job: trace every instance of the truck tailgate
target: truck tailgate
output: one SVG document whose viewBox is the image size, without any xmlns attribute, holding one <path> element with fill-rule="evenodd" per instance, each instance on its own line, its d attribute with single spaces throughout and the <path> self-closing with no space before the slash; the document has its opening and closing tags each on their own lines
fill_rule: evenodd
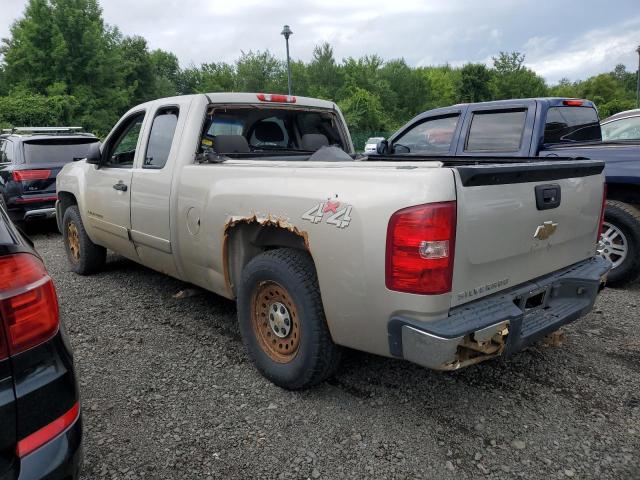
<svg viewBox="0 0 640 480">
<path fill-rule="evenodd" d="M 541 161 L 513 164 L 486 164 L 454 167 L 457 195 L 457 227 L 451 307 L 457 306 L 517 285 L 594 256 L 602 204 L 604 179 L 602 162 L 589 160 Z"/>
</svg>

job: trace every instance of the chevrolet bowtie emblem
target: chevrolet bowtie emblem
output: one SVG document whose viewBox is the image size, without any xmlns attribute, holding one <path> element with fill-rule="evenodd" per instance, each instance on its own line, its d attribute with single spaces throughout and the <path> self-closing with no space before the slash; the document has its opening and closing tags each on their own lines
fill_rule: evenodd
<svg viewBox="0 0 640 480">
<path fill-rule="evenodd" d="M 537 226 L 537 228 L 534 234 L 534 238 L 541 240 L 545 240 L 555 233 L 558 225 L 559 224 L 552 221 L 546 221 L 541 225 Z"/>
</svg>

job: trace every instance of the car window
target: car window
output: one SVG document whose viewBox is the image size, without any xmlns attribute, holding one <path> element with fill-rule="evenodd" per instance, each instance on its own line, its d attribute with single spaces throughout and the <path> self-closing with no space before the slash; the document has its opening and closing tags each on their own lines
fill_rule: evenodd
<svg viewBox="0 0 640 480">
<path fill-rule="evenodd" d="M 606 124 L 602 125 L 602 139 L 606 141 L 609 140 L 640 140 L 640 116 L 635 116 L 612 121 Z"/>
<path fill-rule="evenodd" d="M 106 166 L 111 167 L 132 167 L 134 161 L 138 140 L 145 114 L 141 113 L 135 115 L 125 122 L 116 138 L 115 142 L 109 147 L 109 152 Z"/>
<path fill-rule="evenodd" d="M 544 144 L 583 141 L 597 141 L 601 140 L 601 136 L 597 111 L 591 107 L 562 106 L 560 107 L 552 107 L 548 109 L 545 127 Z"/>
<path fill-rule="evenodd" d="M 0 163 L 10 163 L 14 161 L 14 149 L 13 144 L 10 140 L 5 140 L 0 146 Z"/>
<path fill-rule="evenodd" d="M 517 152 L 520 148 L 523 134 L 526 115 L 526 109 L 518 109 L 518 110 L 475 112 L 472 119 L 468 137 L 465 146 L 465 151 L 470 152 Z"/>
<path fill-rule="evenodd" d="M 160 169 L 164 167 L 168 159 L 173 141 L 178 120 L 179 112 L 178 108 L 173 107 L 161 110 L 154 119 L 152 125 L 146 152 L 143 168 L 156 169 Z"/>
<path fill-rule="evenodd" d="M 428 154 L 444 154 L 448 153 L 459 118 L 459 114 L 429 119 L 420 123 L 409 130 L 393 142 L 393 153 Z"/>
</svg>

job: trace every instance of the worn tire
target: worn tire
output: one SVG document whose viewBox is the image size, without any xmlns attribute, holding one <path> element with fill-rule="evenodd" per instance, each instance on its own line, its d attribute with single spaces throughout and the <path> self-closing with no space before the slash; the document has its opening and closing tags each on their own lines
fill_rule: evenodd
<svg viewBox="0 0 640 480">
<path fill-rule="evenodd" d="M 241 334 L 250 358 L 258 370 L 267 378 L 280 387 L 291 390 L 298 390 L 308 388 L 325 380 L 335 373 L 341 359 L 341 348 L 333 343 L 326 321 L 314 264 L 309 254 L 295 249 L 283 248 L 265 252 L 252 259 L 243 270 L 238 292 L 238 315 Z M 263 299 L 268 297 L 265 289 L 273 286 L 275 292 L 284 295 L 291 311 L 291 330 L 286 338 L 277 338 L 263 313 L 274 305 Z M 292 334 L 295 325 L 299 333 L 295 355 L 276 361 L 268 341 L 273 341 L 275 350 L 277 341 L 290 341 L 293 348 L 294 339 Z M 258 311 L 261 307 L 267 308 L 262 313 Z M 270 336 L 265 344 L 266 335 Z M 258 320 L 264 317 L 264 323 Z"/>
<path fill-rule="evenodd" d="M 640 274 L 640 210 L 626 203 L 614 200 L 607 200 L 604 220 L 618 229 L 623 233 L 627 241 L 627 253 L 626 257 L 620 265 L 612 269 L 608 276 L 608 285 L 616 287 L 623 286 L 638 278 Z"/>
<path fill-rule="evenodd" d="M 68 260 L 74 272 L 81 275 L 88 275 L 97 272 L 104 266 L 106 259 L 106 248 L 93 243 L 87 234 L 85 229 L 77 206 L 73 205 L 66 209 L 63 218 L 63 231 L 62 233 Z"/>
</svg>

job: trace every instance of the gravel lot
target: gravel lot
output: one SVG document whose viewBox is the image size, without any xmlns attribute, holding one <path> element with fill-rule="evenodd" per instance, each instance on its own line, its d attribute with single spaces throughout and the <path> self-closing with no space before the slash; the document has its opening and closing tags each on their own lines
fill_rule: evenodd
<svg viewBox="0 0 640 480">
<path fill-rule="evenodd" d="M 605 290 L 592 314 L 567 329 L 566 343 L 560 347 L 535 346 L 506 363 L 494 361 L 449 374 L 432 372 L 404 362 L 349 351 L 337 377 L 312 391 L 293 393 L 279 389 L 261 377 L 246 360 L 236 324 L 234 304 L 207 292 L 177 300 L 174 295 L 190 286 L 112 255 L 105 272 L 85 279 L 69 272 L 60 236 L 53 226 L 43 225 L 31 234 L 56 283 L 64 321 L 74 346 L 83 399 L 85 430 L 85 479 L 184 478 L 427 478 L 450 479 L 485 478 L 521 478 L 640 479 L 640 288 L 638 284 L 626 290 Z"/>
</svg>

